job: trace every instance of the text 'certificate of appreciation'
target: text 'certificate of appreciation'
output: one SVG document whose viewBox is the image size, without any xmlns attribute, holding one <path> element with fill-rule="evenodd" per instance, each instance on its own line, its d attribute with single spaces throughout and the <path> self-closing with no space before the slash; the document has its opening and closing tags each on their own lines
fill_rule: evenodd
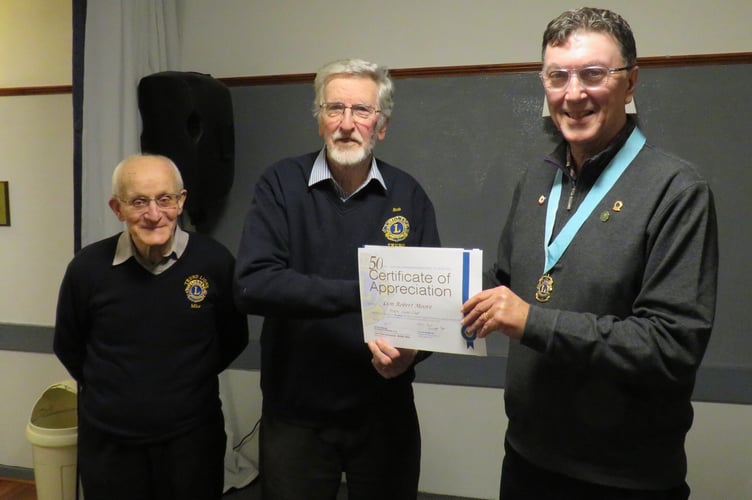
<svg viewBox="0 0 752 500">
<path fill-rule="evenodd" d="M 467 299 L 482 289 L 482 250 L 476 249 L 469 250 L 453 248 L 366 246 L 358 250 L 360 292 L 365 342 L 383 337 L 396 347 L 457 354 L 486 356 L 486 341 L 467 334 L 461 326 L 462 314 L 459 309 Z"/>
</svg>

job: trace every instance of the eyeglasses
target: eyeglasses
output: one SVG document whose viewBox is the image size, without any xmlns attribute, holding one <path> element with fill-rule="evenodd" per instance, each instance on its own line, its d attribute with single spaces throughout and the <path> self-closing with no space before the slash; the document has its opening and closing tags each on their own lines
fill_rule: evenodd
<svg viewBox="0 0 752 500">
<path fill-rule="evenodd" d="M 159 209 L 165 210 L 177 208 L 178 202 L 182 197 L 184 193 L 166 193 L 154 198 L 142 197 L 136 197 L 130 200 L 118 199 L 127 205 L 136 212 L 146 212 L 149 208 L 151 202 L 154 201 Z"/>
<path fill-rule="evenodd" d="M 592 66 L 576 69 L 571 69 L 559 68 L 546 71 L 539 74 L 544 86 L 548 89 L 555 90 L 562 90 L 566 88 L 569 83 L 572 74 L 576 74 L 579 81 L 582 86 L 588 89 L 595 89 L 600 87 L 605 84 L 611 74 L 622 71 L 627 71 L 632 69 L 635 65 L 630 65 L 618 68 L 609 68 L 602 66 Z"/>
<path fill-rule="evenodd" d="M 363 104 L 354 104 L 350 106 L 346 106 L 344 103 L 336 102 L 331 103 L 322 103 L 319 108 L 323 109 L 326 116 L 331 119 L 341 119 L 344 115 L 346 110 L 350 109 L 354 120 L 361 121 L 366 121 L 372 117 L 375 113 L 379 113 L 381 111 L 373 107 Z"/>
</svg>

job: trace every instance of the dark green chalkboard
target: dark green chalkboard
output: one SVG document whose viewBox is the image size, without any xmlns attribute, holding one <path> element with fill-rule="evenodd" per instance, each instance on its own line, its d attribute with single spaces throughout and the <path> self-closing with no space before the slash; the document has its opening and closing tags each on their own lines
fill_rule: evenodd
<svg viewBox="0 0 752 500">
<path fill-rule="evenodd" d="M 395 108 L 386 139 L 376 147 L 376 155 L 416 176 L 435 203 L 443 243 L 447 246 L 483 248 L 486 266 L 492 263 L 515 181 L 524 168 L 550 151 L 555 143 L 549 119 L 541 118 L 543 95 L 537 75 L 533 72 L 424 78 L 401 78 L 396 80 Z M 752 83 L 752 65 L 744 64 L 641 69 L 636 99 L 639 123 L 650 142 L 695 163 L 709 181 L 715 193 L 719 219 L 721 260 L 719 299 L 716 325 L 698 381 L 698 399 L 752 403 L 752 329 L 745 313 L 752 309 L 752 267 L 748 265 L 752 244 L 752 101 L 748 96 Z M 310 110 L 313 94 L 311 83 L 233 87 L 231 91 L 235 113 L 236 145 L 235 182 L 227 203 L 212 232 L 234 252 L 237 248 L 243 217 L 249 205 L 254 183 L 263 169 L 280 158 L 319 149 L 322 145 Z M 433 356 L 418 371 L 423 381 L 503 387 L 506 344 L 497 336 L 489 346 L 493 356 L 483 361 L 455 356 Z M 258 335 L 258 321 L 252 320 L 253 335 Z"/>
</svg>

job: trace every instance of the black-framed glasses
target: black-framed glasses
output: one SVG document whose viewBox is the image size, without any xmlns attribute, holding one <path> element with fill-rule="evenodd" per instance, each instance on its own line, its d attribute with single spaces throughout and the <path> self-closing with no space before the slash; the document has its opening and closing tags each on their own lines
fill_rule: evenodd
<svg viewBox="0 0 752 500">
<path fill-rule="evenodd" d="M 333 102 L 331 103 L 324 103 L 320 105 L 326 117 L 332 119 L 339 119 L 343 117 L 347 109 L 350 109 L 352 114 L 353 119 L 365 121 L 371 118 L 375 113 L 379 113 L 381 111 L 369 105 L 361 104 L 355 104 L 348 106 L 340 102 Z"/>
<path fill-rule="evenodd" d="M 118 199 L 129 206 L 133 210 L 136 212 L 146 212 L 153 200 L 159 209 L 166 210 L 178 208 L 178 203 L 184 193 L 165 193 L 153 198 L 141 196 L 133 198 L 128 200 L 119 198 Z"/>
<path fill-rule="evenodd" d="M 556 90 L 562 90 L 567 87 L 571 78 L 572 74 L 576 74 L 579 81 L 582 86 L 589 89 L 595 89 L 604 85 L 611 74 L 622 71 L 627 71 L 632 69 L 635 65 L 629 65 L 624 67 L 614 68 L 610 68 L 603 66 L 591 66 L 575 69 L 558 68 L 545 71 L 538 73 L 544 85 L 547 89 Z"/>
</svg>

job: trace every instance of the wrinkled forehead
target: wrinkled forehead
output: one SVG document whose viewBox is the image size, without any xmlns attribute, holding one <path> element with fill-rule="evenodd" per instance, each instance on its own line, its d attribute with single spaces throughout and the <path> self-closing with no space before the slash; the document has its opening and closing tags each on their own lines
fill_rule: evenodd
<svg viewBox="0 0 752 500">
<path fill-rule="evenodd" d="M 123 194 L 134 195 L 152 195 L 176 192 L 179 185 L 171 165 L 163 160 L 152 158 L 139 158 L 126 163 L 123 167 L 120 176 L 120 190 Z"/>
<path fill-rule="evenodd" d="M 374 100 L 378 97 L 378 84 L 370 77 L 363 75 L 354 75 L 342 73 L 332 75 L 327 79 L 324 88 L 324 96 L 326 101 L 341 100 L 344 98 L 353 98 L 360 99 L 360 102 L 369 103 L 363 99 Z"/>
<path fill-rule="evenodd" d="M 578 30 L 570 33 L 564 38 L 551 40 L 543 52 L 543 61 L 544 65 L 555 63 L 559 60 L 576 59 L 582 64 L 615 64 L 623 60 L 620 44 L 611 33 L 599 31 Z"/>
</svg>

